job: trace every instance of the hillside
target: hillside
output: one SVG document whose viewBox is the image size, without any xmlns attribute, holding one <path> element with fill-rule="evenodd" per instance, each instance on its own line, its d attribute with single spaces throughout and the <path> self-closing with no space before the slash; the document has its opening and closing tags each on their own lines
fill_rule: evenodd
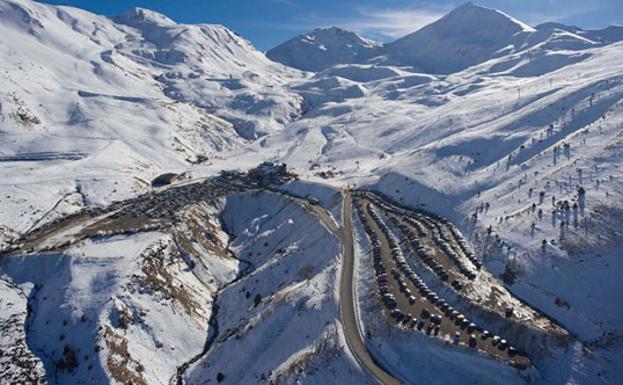
<svg viewBox="0 0 623 385">
<path fill-rule="evenodd" d="M 275 61 L 307 71 L 319 72 L 336 65 L 369 64 L 411 67 L 416 71 L 431 74 L 452 74 L 492 59 L 517 56 L 543 56 L 554 51 L 578 51 L 601 45 L 614 43 L 623 39 L 623 34 L 620 26 L 612 26 L 599 30 L 587 30 L 558 23 L 544 23 L 534 28 L 502 12 L 468 2 L 458 7 L 438 20 L 410 34 L 385 44 L 371 43 L 353 33 L 334 28 L 327 30 L 316 30 L 309 34 L 296 37 L 268 51 L 268 57 Z"/>
<path fill-rule="evenodd" d="M 338 64 L 355 63 L 363 62 L 369 58 L 377 56 L 381 50 L 382 44 L 362 37 L 355 33 L 338 28 L 333 27 L 325 29 L 316 29 L 309 33 L 295 37 L 272 49 L 267 52 L 267 57 L 275 62 L 279 62 L 298 69 L 315 72 Z"/>
<path fill-rule="evenodd" d="M 216 383 L 373 383 L 378 370 L 406 383 L 454 381 L 548 384 L 614 384 L 623 372 L 623 307 L 615 296 L 622 290 L 620 257 L 623 190 L 623 46 L 617 26 L 595 31 L 551 22 L 533 28 L 501 12 L 469 3 L 402 39 L 382 45 L 334 27 L 300 36 L 265 55 L 223 25 L 183 25 L 155 12 L 139 8 L 108 18 L 77 9 L 22 0 L 8 0 L 0 3 L 0 97 L 0 340 L 0 374 L 17 384 L 24 375 L 34 382 L 167 384 Z M 443 225 L 461 235 L 479 263 L 477 278 L 460 277 L 465 287 L 457 291 L 422 262 L 410 264 L 433 290 L 476 322 L 503 331 L 526 355 L 519 364 L 494 350 L 468 350 L 468 332 L 455 347 L 450 334 L 434 337 L 400 325 L 387 317 L 376 290 L 370 235 L 382 230 L 365 228 L 363 219 L 379 210 L 378 220 L 389 223 L 385 243 L 400 237 L 405 259 L 414 257 L 400 224 L 424 214 L 431 228 Z M 299 179 L 267 186 L 245 172 L 264 161 L 283 163 Z M 376 202 L 349 216 L 350 199 L 370 190 L 412 213 L 399 217 Z M 152 179 L 162 174 L 174 175 L 171 186 L 151 186 Z M 343 309 L 353 307 L 356 328 L 347 322 Z M 504 303 L 513 303 L 516 317 L 506 320 Z M 426 243 L 440 235 L 429 229 Z"/>
</svg>

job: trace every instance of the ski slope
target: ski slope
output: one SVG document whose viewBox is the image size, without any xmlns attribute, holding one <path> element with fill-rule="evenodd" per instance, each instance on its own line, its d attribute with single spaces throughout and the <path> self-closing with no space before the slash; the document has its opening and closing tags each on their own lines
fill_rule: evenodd
<svg viewBox="0 0 623 385">
<path fill-rule="evenodd" d="M 262 161 L 284 162 L 302 179 L 281 187 L 298 197 L 313 196 L 342 224 L 344 220 L 336 189 L 350 186 L 374 189 L 406 205 L 445 216 L 463 232 L 491 272 L 512 293 L 560 323 L 574 338 L 574 342 L 555 350 L 526 375 L 483 357 L 445 350 L 443 346 L 419 337 L 409 338 L 381 323 L 374 312 L 359 319 L 377 329 L 378 351 L 394 364 L 417 353 L 422 365 L 406 370 L 407 377 L 436 381 L 435 364 L 452 370 L 442 379 L 453 382 L 452 371 L 495 384 L 498 369 L 510 383 L 567 384 L 613 384 L 621 377 L 623 308 L 616 294 L 621 291 L 621 224 L 623 181 L 623 34 L 618 26 L 593 31 L 551 22 L 533 27 L 500 12 L 468 3 L 437 21 L 385 46 L 340 29 L 315 30 L 264 54 L 226 26 L 181 24 L 148 9 L 135 9 L 113 17 L 99 16 L 75 8 L 47 5 L 25 0 L 7 0 L 0 3 L 0 191 L 0 249 L 27 231 L 86 208 L 101 207 L 151 191 L 151 180 L 164 172 L 184 173 L 184 181 L 203 179 L 229 169 L 247 170 Z M 242 259 L 252 259 L 255 269 L 236 281 L 245 264 L 207 252 L 201 256 L 209 268 L 197 277 L 185 270 L 178 258 L 166 271 L 198 302 L 197 315 L 181 312 L 161 297 L 130 291 L 132 275 L 141 271 L 140 255 L 155 244 L 173 242 L 170 234 L 157 232 L 78 243 L 63 255 L 23 255 L 0 264 L 1 318 L 9 323 L 0 338 L 25 360 L 36 379 L 54 371 L 55 364 L 39 352 L 54 344 L 55 354 L 64 354 L 59 337 L 87 351 L 119 312 L 132 311 L 143 320 L 124 333 L 133 362 L 122 361 L 147 383 L 165 383 L 175 377 L 179 367 L 197 357 L 181 376 L 187 382 L 213 380 L 215 367 L 231 382 L 329 383 L 332 373 L 363 383 L 369 379 L 345 349 L 338 311 L 339 250 L 336 238 L 303 209 L 270 194 L 229 198 L 200 215 L 225 221 L 217 236 Z M 88 369 L 88 363 L 48 381 L 115 382 L 104 357 Z M 227 285 L 220 295 L 219 330 L 229 334 L 201 357 L 213 308 L 208 298 Z M 359 240 L 357 291 L 362 310 L 375 307 L 367 301 L 366 244 Z M 278 257 L 254 254 L 268 247 L 273 255 L 281 239 L 293 250 Z M 254 307 L 243 297 L 250 288 L 271 300 Z M 311 265 L 313 274 L 303 279 L 297 275 L 303 265 Z M 264 348 L 276 353 L 251 364 Z M 254 367 L 245 373 L 235 370 L 241 361 Z M 66 334 L 65 319 L 81 334 Z M 80 321 L 82 314 L 93 314 L 87 323 Z M 309 339 L 294 331 L 311 330 Z M 28 317 L 27 305 L 37 307 Z M 276 339 L 267 341 L 259 330 Z"/>
</svg>

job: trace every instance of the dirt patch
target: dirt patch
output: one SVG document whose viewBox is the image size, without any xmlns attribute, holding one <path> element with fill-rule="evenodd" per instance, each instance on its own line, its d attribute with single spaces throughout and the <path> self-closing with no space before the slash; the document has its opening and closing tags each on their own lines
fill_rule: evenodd
<svg viewBox="0 0 623 385">
<path fill-rule="evenodd" d="M 109 351 L 106 361 L 107 366 L 112 378 L 118 382 L 123 384 L 142 385 L 148 385 L 142 374 L 143 366 L 129 354 L 127 340 L 122 336 L 114 332 L 110 326 L 106 326 L 104 338 L 106 345 Z"/>
<path fill-rule="evenodd" d="M 169 265 L 173 264 L 176 254 L 179 255 L 175 250 L 171 249 L 171 244 L 159 242 L 150 247 L 142 253 L 140 257 L 141 269 L 144 275 L 133 277 L 133 284 L 138 288 L 140 292 L 159 292 L 164 298 L 177 304 L 190 316 L 198 314 L 197 310 L 200 306 L 189 294 L 182 284 L 176 284 L 176 279 L 167 268 Z"/>
<path fill-rule="evenodd" d="M 124 217 L 107 219 L 96 223 L 82 231 L 84 235 L 89 237 L 99 235 L 104 235 L 130 234 L 142 231 L 152 231 L 160 228 L 166 225 L 168 221 L 161 219 L 154 219 L 146 217 L 138 217 L 122 216 Z"/>
</svg>

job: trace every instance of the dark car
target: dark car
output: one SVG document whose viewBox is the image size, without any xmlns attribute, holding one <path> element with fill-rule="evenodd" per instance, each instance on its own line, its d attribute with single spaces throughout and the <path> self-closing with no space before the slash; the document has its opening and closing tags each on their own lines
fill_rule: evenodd
<svg viewBox="0 0 623 385">
<path fill-rule="evenodd" d="M 498 349 L 501 350 L 503 350 L 507 348 L 508 347 L 508 343 L 505 339 L 501 339 L 498 345 Z"/>
<path fill-rule="evenodd" d="M 476 337 L 474 334 L 471 334 L 469 338 L 469 339 L 468 343 L 470 347 L 475 347 L 477 346 L 477 342 Z"/>
<path fill-rule="evenodd" d="M 442 316 L 438 314 L 435 314 L 430 317 L 430 322 L 431 322 L 436 325 L 440 325 L 442 321 L 443 317 Z"/>
<path fill-rule="evenodd" d="M 403 319 L 405 315 L 400 311 L 396 309 L 395 309 L 391 311 L 390 316 L 398 322 Z"/>
<path fill-rule="evenodd" d="M 491 341 L 492 345 L 494 346 L 498 345 L 501 339 L 499 336 L 495 335 L 495 337 L 494 335 Z"/>
<path fill-rule="evenodd" d="M 475 331 L 477 327 L 475 323 L 471 322 L 473 323 L 469 323 L 469 325 L 467 327 L 467 332 L 470 333 L 474 332 Z"/>
<path fill-rule="evenodd" d="M 404 316 L 404 317 L 401 321 L 404 325 L 408 325 L 411 321 L 414 318 L 410 315 L 412 314 L 408 314 Z"/>
<path fill-rule="evenodd" d="M 394 310 L 397 306 L 397 301 L 392 297 L 387 296 L 387 294 L 386 293 L 386 297 L 383 298 L 383 302 L 387 308 Z"/>
<path fill-rule="evenodd" d="M 426 329 L 426 334 L 429 335 L 431 334 L 434 328 L 434 326 L 433 325 L 429 323 L 429 324 Z"/>
<path fill-rule="evenodd" d="M 417 325 L 417 329 L 420 330 L 422 330 L 425 324 L 425 320 L 424 319 L 420 319 Z"/>
<path fill-rule="evenodd" d="M 471 322 L 467 319 L 463 319 L 460 324 L 461 329 L 464 329 L 468 327 L 470 323 Z"/>
</svg>

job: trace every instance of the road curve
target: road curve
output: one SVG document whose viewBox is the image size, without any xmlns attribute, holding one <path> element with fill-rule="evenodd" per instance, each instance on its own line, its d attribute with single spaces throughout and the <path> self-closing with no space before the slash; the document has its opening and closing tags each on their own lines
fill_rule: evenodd
<svg viewBox="0 0 623 385">
<path fill-rule="evenodd" d="M 354 267 L 354 246 L 351 213 L 351 197 L 349 191 L 344 191 L 343 224 L 344 222 L 340 236 L 343 246 L 343 259 L 342 272 L 340 282 L 340 310 L 345 337 L 350 350 L 361 366 L 365 368 L 380 383 L 386 385 L 397 385 L 401 383 L 380 366 L 372 357 L 367 349 L 357 324 L 355 296 L 354 295 L 354 278 L 355 274 Z"/>
<path fill-rule="evenodd" d="M 289 196 L 310 211 L 316 214 L 329 230 L 337 236 L 343 245 L 343 262 L 340 281 L 340 313 L 346 341 L 349 349 L 359 364 L 379 383 L 385 385 L 401 385 L 400 381 L 395 378 L 379 365 L 377 361 L 370 355 L 359 329 L 356 313 L 356 305 L 354 291 L 355 274 L 354 265 L 354 244 L 351 211 L 352 201 L 350 193 L 344 189 L 343 194 L 344 199 L 343 206 L 343 227 L 339 226 L 326 210 L 318 205 L 311 204 L 307 199 L 291 195 L 285 192 L 280 193 Z"/>
</svg>

